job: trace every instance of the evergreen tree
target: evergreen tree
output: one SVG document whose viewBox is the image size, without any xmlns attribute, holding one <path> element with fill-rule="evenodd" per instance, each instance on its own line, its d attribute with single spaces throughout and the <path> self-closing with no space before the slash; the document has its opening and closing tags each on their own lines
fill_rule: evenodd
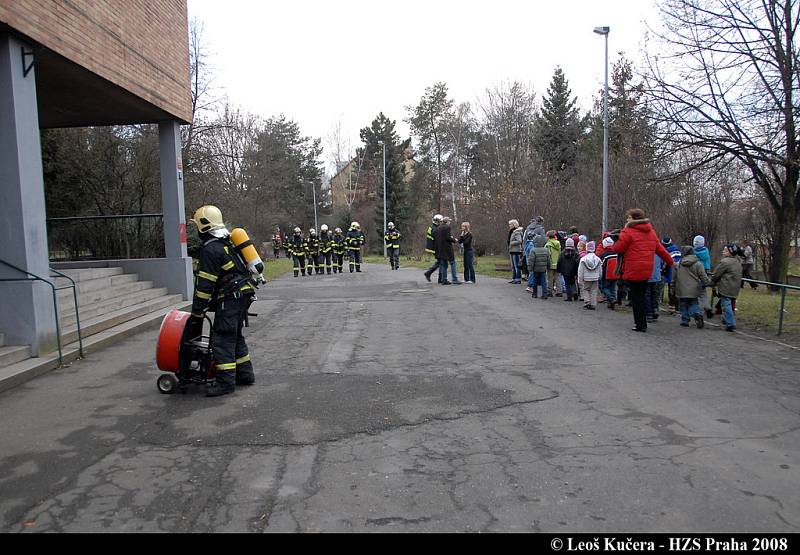
<svg viewBox="0 0 800 555">
<path fill-rule="evenodd" d="M 401 142 L 395 130 L 396 122 L 389 119 L 381 112 L 373 121 L 371 126 L 360 129 L 360 137 L 366 150 L 365 160 L 369 160 L 375 191 L 375 195 L 378 200 L 375 212 L 375 232 L 382 243 L 384 234 L 383 221 L 383 149 L 385 144 L 386 152 L 386 181 L 387 201 L 386 206 L 387 222 L 392 221 L 401 231 L 414 219 L 415 209 L 413 199 L 409 194 L 404 180 L 405 176 L 404 164 L 405 160 L 405 151 L 409 148 L 410 139 Z"/>
<path fill-rule="evenodd" d="M 577 147 L 581 132 L 581 120 L 576 106 L 577 98 L 573 96 L 566 78 L 561 68 L 557 66 L 535 121 L 534 130 L 534 147 L 550 172 L 563 172 L 574 165 L 577 154 Z"/>
<path fill-rule="evenodd" d="M 631 205 L 649 207 L 658 205 L 666 191 L 656 183 L 655 150 L 655 131 L 644 96 L 642 83 L 636 81 L 631 61 L 622 55 L 612 68 L 612 80 L 609 87 L 608 107 L 609 111 L 609 222 L 612 227 L 624 221 L 624 210 Z M 597 199 L 601 193 L 601 185 L 603 137 L 603 105 L 602 90 L 595 100 L 593 112 L 587 119 L 588 132 L 583 136 L 581 150 L 597 169 Z"/>
</svg>

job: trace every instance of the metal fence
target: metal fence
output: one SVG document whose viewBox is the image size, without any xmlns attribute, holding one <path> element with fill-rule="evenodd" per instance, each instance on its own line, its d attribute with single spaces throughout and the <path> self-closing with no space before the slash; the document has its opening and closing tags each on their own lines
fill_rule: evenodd
<svg viewBox="0 0 800 555">
<path fill-rule="evenodd" d="M 786 294 L 788 290 L 800 291 L 800 287 L 787 284 L 779 284 L 766 281 L 743 278 L 742 281 L 746 283 L 753 284 L 764 285 L 774 290 L 780 289 L 780 303 L 778 315 L 778 330 L 777 334 L 781 335 L 783 331 L 784 320 L 786 312 Z"/>
<path fill-rule="evenodd" d="M 116 259 L 159 258 L 165 256 L 163 221 L 163 214 L 136 214 L 132 215 L 114 215 L 47 218 L 49 253 L 50 262 Z"/>
</svg>

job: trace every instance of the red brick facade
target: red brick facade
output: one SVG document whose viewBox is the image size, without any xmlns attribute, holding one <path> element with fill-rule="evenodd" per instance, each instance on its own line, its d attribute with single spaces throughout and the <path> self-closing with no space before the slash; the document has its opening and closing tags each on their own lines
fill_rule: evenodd
<svg viewBox="0 0 800 555">
<path fill-rule="evenodd" d="M 189 83 L 189 65 L 186 0 L 0 0 L 0 23 L 4 23 L 24 35 L 165 111 L 176 118 L 187 122 L 191 120 L 191 101 Z"/>
</svg>

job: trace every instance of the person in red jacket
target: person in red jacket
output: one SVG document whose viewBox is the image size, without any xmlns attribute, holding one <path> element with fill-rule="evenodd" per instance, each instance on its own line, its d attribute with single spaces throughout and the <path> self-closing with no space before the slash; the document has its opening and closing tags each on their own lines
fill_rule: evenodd
<svg viewBox="0 0 800 555">
<path fill-rule="evenodd" d="M 607 249 L 620 255 L 622 270 L 622 279 L 628 283 L 630 299 L 632 304 L 635 324 L 633 331 L 646 332 L 647 328 L 645 297 L 647 283 L 653 272 L 654 264 L 654 255 L 658 255 L 666 265 L 671 267 L 674 263 L 671 256 L 661 243 L 643 209 L 634 208 L 627 211 L 627 222 L 620 234 L 619 239 Z"/>
</svg>

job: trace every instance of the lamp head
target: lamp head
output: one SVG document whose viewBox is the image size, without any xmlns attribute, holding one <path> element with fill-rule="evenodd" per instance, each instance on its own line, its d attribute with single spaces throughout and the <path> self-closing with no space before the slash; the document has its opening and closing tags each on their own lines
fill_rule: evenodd
<svg viewBox="0 0 800 555">
<path fill-rule="evenodd" d="M 594 33 L 602 35 L 608 35 L 610 31 L 610 27 L 606 26 L 602 26 L 604 27 L 595 27 L 593 31 Z"/>
</svg>

